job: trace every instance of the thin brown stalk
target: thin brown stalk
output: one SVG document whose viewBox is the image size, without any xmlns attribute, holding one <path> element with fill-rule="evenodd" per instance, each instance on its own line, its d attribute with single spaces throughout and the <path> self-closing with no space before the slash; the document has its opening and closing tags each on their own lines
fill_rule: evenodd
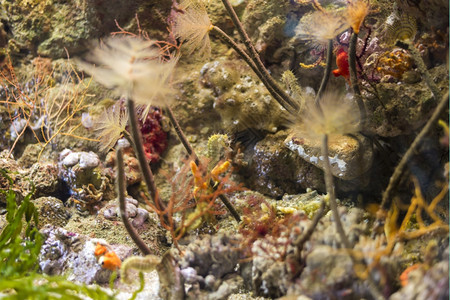
<svg viewBox="0 0 450 300">
<path fill-rule="evenodd" d="M 354 265 L 361 264 L 367 267 L 366 263 L 363 259 L 357 260 L 352 254 L 352 246 L 346 235 L 340 219 L 335 194 L 335 188 L 331 171 L 331 166 L 329 161 L 328 140 L 328 135 L 324 135 L 322 141 L 322 155 L 324 158 L 324 169 L 326 186 L 327 192 L 329 196 L 329 203 L 333 216 L 337 231 L 339 235 L 341 242 L 344 246 L 345 250 L 349 255 Z M 366 278 L 368 285 L 369 289 L 374 299 L 380 300 L 385 299 L 379 290 L 375 280 L 370 275 Z"/>
<path fill-rule="evenodd" d="M 329 203 L 333 216 L 337 231 L 339 235 L 341 242 L 346 249 L 352 249 L 351 245 L 346 235 L 340 219 L 337 204 L 335 193 L 335 189 L 332 172 L 331 171 L 331 167 L 329 159 L 328 140 L 328 135 L 324 134 L 322 139 L 322 143 L 321 147 L 322 155 L 324 158 L 324 168 L 326 188 L 329 198 Z"/>
<path fill-rule="evenodd" d="M 168 106 L 167 107 L 166 105 L 165 110 L 174 128 L 179 139 L 188 153 L 189 156 L 193 158 L 197 166 L 199 163 L 199 159 L 195 152 L 193 148 L 190 144 L 185 135 L 178 122 L 173 113 L 172 109 Z"/>
<path fill-rule="evenodd" d="M 168 105 L 165 110 L 181 142 L 185 148 L 189 155 L 189 156 L 193 158 L 196 165 L 199 165 L 200 162 L 198 157 L 193 148 L 190 144 L 186 137 L 173 113 L 173 112 Z M 232 204 L 226 196 L 227 195 L 220 194 L 219 197 L 228 210 L 238 223 L 241 221 L 239 214 Z M 215 183 L 211 178 L 210 185 L 215 191 Z"/>
<path fill-rule="evenodd" d="M 333 40 L 329 40 L 327 48 L 326 66 L 325 68 L 323 77 L 318 91 L 316 96 L 315 101 L 316 106 L 320 108 L 319 103 L 320 100 L 326 88 L 329 78 L 331 72 L 333 55 Z"/>
<path fill-rule="evenodd" d="M 122 220 L 125 227 L 129 235 L 140 250 L 144 255 L 148 255 L 152 253 L 145 243 L 140 237 L 128 219 L 126 211 L 125 194 L 125 176 L 123 156 L 123 149 L 119 148 L 116 153 L 117 159 L 117 189 L 119 201 L 119 207 Z"/>
<path fill-rule="evenodd" d="M 146 185 L 155 206 L 161 208 L 162 211 L 166 207 L 159 197 L 157 191 L 157 189 L 152 172 L 145 156 L 144 149 L 142 143 L 142 139 L 141 134 L 139 130 L 137 121 L 134 101 L 131 99 L 127 99 L 126 103 L 127 103 L 128 112 L 129 116 L 130 134 L 132 138 L 135 152 L 138 159 L 140 168 L 143 175 L 144 181 Z"/>
<path fill-rule="evenodd" d="M 290 113 L 295 114 L 295 109 L 290 106 L 285 100 L 282 96 L 277 93 L 270 83 L 247 53 L 228 35 L 224 32 L 217 26 L 213 26 L 212 31 L 224 42 L 229 46 L 235 50 L 238 54 L 250 67 L 255 73 L 265 86 L 274 99 L 284 108 Z"/>
<path fill-rule="evenodd" d="M 284 100 L 288 105 L 296 111 L 300 108 L 299 107 L 295 100 L 292 99 L 275 81 L 269 73 L 263 64 L 258 53 L 254 47 L 251 41 L 241 23 L 231 4 L 228 0 L 222 0 L 223 3 L 237 30 L 243 41 L 249 53 L 250 57 L 254 62 L 259 71 L 269 84 Z"/>
<path fill-rule="evenodd" d="M 308 228 L 305 232 L 305 233 L 300 236 L 295 240 L 294 244 L 298 250 L 300 252 L 303 248 L 305 243 L 309 240 L 316 228 L 321 218 L 326 214 L 325 209 L 325 201 L 322 201 L 321 205 L 315 215 L 312 221 L 312 222 Z"/>
<path fill-rule="evenodd" d="M 387 211 L 390 207 L 393 194 L 399 183 L 401 179 L 404 170 L 407 164 L 417 149 L 424 137 L 428 134 L 431 129 L 433 124 L 438 121 L 439 117 L 448 106 L 449 96 L 448 91 L 447 94 L 443 97 L 430 118 L 420 132 L 416 137 L 407 151 L 404 155 L 395 169 L 389 181 L 388 186 L 383 194 L 380 210 Z M 379 214 L 380 216 L 383 214 Z"/>
<path fill-rule="evenodd" d="M 362 98 L 357 77 L 356 60 L 356 48 L 358 36 L 355 32 L 353 32 L 350 39 L 348 55 L 349 65 L 350 76 L 350 80 L 354 94 L 355 100 L 357 103 L 360 112 L 361 122 L 361 128 L 363 129 L 366 127 L 364 126 L 367 114 L 365 106 Z"/>
</svg>

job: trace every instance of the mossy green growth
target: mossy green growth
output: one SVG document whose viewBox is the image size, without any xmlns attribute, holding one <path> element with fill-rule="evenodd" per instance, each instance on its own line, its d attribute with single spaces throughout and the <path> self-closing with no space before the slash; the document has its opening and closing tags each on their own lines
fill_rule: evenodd
<svg viewBox="0 0 450 300">
<path fill-rule="evenodd" d="M 0 235 L 0 261 L 2 265 L 0 269 L 0 299 L 84 299 L 88 298 L 93 299 L 114 299 L 114 296 L 107 293 L 98 287 L 89 287 L 71 282 L 60 276 L 48 276 L 38 273 L 39 269 L 38 258 L 43 242 L 43 236 L 37 231 L 38 219 L 38 212 L 31 200 L 34 188 L 20 203 L 16 203 L 16 195 L 14 191 L 10 190 L 6 191 L 0 190 L 6 197 L 6 205 L 7 213 L 6 218 L 7 224 L 3 229 Z M 0 173 L 13 185 L 12 179 L 7 175 L 7 171 L 0 169 Z"/>
</svg>

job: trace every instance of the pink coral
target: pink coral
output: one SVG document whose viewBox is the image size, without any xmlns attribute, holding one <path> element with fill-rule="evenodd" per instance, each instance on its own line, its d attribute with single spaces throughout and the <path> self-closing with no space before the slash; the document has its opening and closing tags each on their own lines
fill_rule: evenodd
<svg viewBox="0 0 450 300">
<path fill-rule="evenodd" d="M 160 159 L 160 155 L 164 152 L 168 145 L 168 133 L 163 128 L 162 123 L 164 118 L 159 108 L 152 107 L 146 116 L 145 120 L 140 119 L 140 126 L 145 154 L 147 159 L 150 163 L 157 163 Z"/>
</svg>

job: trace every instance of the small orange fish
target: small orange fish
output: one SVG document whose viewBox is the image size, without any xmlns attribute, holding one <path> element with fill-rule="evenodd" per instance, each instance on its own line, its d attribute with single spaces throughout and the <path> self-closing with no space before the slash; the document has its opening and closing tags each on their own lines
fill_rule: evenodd
<svg viewBox="0 0 450 300">
<path fill-rule="evenodd" d="M 94 255 L 97 257 L 98 256 L 100 256 L 106 253 L 107 252 L 107 248 L 103 245 L 101 245 L 98 241 L 94 251 Z"/>
<path fill-rule="evenodd" d="M 99 259 L 99 262 L 103 268 L 114 271 L 115 270 L 119 269 L 121 265 L 121 261 L 120 259 L 115 252 L 111 251 L 109 252 L 108 252 L 103 256 Z"/>
<path fill-rule="evenodd" d="M 338 68 L 338 69 L 333 70 L 332 72 L 335 77 L 342 76 L 344 77 L 346 81 L 350 84 L 350 74 L 349 70 L 348 53 L 342 48 L 341 48 L 337 51 L 336 58 L 336 64 Z"/>
<path fill-rule="evenodd" d="M 421 267 L 422 264 L 418 263 L 415 264 L 405 269 L 401 274 L 399 278 L 402 286 L 406 286 L 408 283 L 408 281 L 409 273 Z"/>
</svg>

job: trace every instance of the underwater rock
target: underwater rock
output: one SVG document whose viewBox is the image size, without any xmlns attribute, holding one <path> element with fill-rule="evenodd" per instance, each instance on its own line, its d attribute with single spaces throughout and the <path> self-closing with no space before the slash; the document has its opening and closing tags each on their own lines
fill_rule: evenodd
<svg viewBox="0 0 450 300">
<path fill-rule="evenodd" d="M 65 156 L 62 162 L 63 165 L 67 167 L 71 167 L 77 164 L 79 160 L 80 156 L 80 153 L 78 152 L 73 152 L 67 153 L 67 154 L 65 157 L 66 151 L 64 151 L 69 149 L 64 149 L 60 156 L 60 157 Z"/>
<path fill-rule="evenodd" d="M 280 198 L 284 193 L 295 194 L 307 188 L 320 190 L 324 190 L 325 186 L 322 172 L 318 169 L 298 156 L 293 154 L 283 143 L 288 134 L 284 131 L 280 131 L 273 135 L 269 134 L 262 140 L 256 143 L 253 149 L 247 149 L 245 153 L 245 158 L 248 162 L 248 167 L 240 171 L 246 178 L 246 186 L 256 190 L 266 195 L 276 198 Z"/>
<path fill-rule="evenodd" d="M 261 52 L 268 52 L 271 54 L 275 51 L 276 47 L 280 47 L 281 41 L 289 35 L 293 33 L 289 31 L 289 25 L 287 25 L 290 13 L 293 14 L 294 6 L 289 2 L 281 2 L 274 0 L 267 1 L 259 0 L 252 0 L 248 2 L 242 18 L 244 27 L 252 41 L 254 41 L 256 49 Z"/>
<path fill-rule="evenodd" d="M 415 84 L 379 83 L 377 86 L 379 100 L 378 101 L 376 95 L 368 93 L 365 95 L 366 99 L 365 103 L 369 112 L 368 125 L 368 130 L 382 137 L 394 137 L 413 133 L 424 124 L 428 120 L 439 100 L 434 98 L 430 90 L 423 80 Z M 435 82 L 443 95 L 448 89 L 448 73 L 446 66 L 442 65 L 429 70 L 434 82 Z M 380 105 L 380 101 L 383 103 L 384 107 Z"/>
<path fill-rule="evenodd" d="M 355 207 L 349 208 L 345 206 L 339 206 L 339 213 L 342 224 L 350 243 L 354 244 L 358 241 L 360 236 L 367 234 L 369 230 L 369 226 L 366 220 L 363 210 Z M 341 243 L 338 232 L 337 233 L 335 224 L 331 215 L 331 214 L 324 217 L 318 226 L 313 239 L 321 244 L 338 248 Z"/>
<path fill-rule="evenodd" d="M 243 285 L 243 280 L 236 271 L 241 255 L 238 249 L 238 238 L 222 234 L 218 234 L 213 236 L 206 235 L 199 238 L 198 237 L 182 249 L 183 255 L 177 256 L 180 254 L 174 255 L 180 267 L 180 272 L 186 283 L 190 283 L 193 287 L 188 291 L 188 295 L 192 297 L 199 297 L 206 299 L 222 299 L 226 298 L 233 293 L 237 293 Z M 205 287 L 208 291 L 213 292 L 205 294 Z"/>
<path fill-rule="evenodd" d="M 100 162 L 98 155 L 92 152 L 72 152 L 72 151 L 68 149 L 64 149 L 60 154 L 60 159 L 62 159 L 62 164 L 67 167 L 72 167 L 78 164 L 81 169 L 85 169 L 94 168 L 98 166 Z"/>
<path fill-rule="evenodd" d="M 286 294 L 287 290 L 287 280 L 289 277 L 288 271 L 287 273 L 285 262 L 272 260 L 266 255 L 262 256 L 258 256 L 253 258 L 252 276 L 252 281 L 256 294 L 259 296 L 274 298 L 280 297 Z M 270 252 L 270 248 L 266 251 Z"/>
<path fill-rule="evenodd" d="M 207 295 L 206 299 L 213 300 L 228 299 L 229 295 L 235 294 L 242 290 L 244 286 L 244 281 L 242 277 L 234 274 L 233 274 L 226 279 L 224 279 L 222 283 L 216 291 L 212 292 Z"/>
<path fill-rule="evenodd" d="M 3 169 L 7 171 L 7 175 L 12 179 L 12 186 L 7 179 L 0 175 L 0 189 L 5 191 L 12 189 L 16 194 L 16 200 L 18 203 L 29 193 L 34 189 L 33 197 L 51 196 L 57 193 L 60 185 L 60 181 L 58 177 L 58 166 L 52 163 L 35 163 L 29 168 L 23 168 L 13 159 L 7 156 L 9 151 L 5 150 L 0 155 L 0 169 Z M 5 195 L 0 192 L 0 202 L 5 202 Z"/>
<path fill-rule="evenodd" d="M 35 188 L 34 197 L 46 196 L 47 195 L 52 195 L 56 193 L 59 187 L 60 183 L 59 176 L 58 178 L 59 169 L 57 165 L 52 163 L 35 163 L 28 170 L 26 177 L 30 179 Z M 24 184 L 25 188 L 27 186 L 27 182 L 25 180 Z M 29 181 L 28 184 L 32 184 Z"/>
<path fill-rule="evenodd" d="M 440 261 L 427 270 L 420 268 L 410 272 L 407 283 L 402 289 L 392 295 L 389 299 L 393 300 L 412 299 L 429 299 L 432 295 L 434 299 L 443 299 L 441 300 L 449 299 L 449 262 L 447 257 L 444 261 Z"/>
<path fill-rule="evenodd" d="M 123 153 L 124 165 L 125 178 L 127 186 L 133 185 L 141 182 L 143 178 L 140 169 L 138 160 L 134 154 L 132 147 L 128 143 L 128 147 L 122 148 L 124 149 Z M 116 151 L 110 151 L 107 155 L 105 159 L 105 165 L 116 170 Z M 118 143 L 121 141 L 119 139 Z"/>
<path fill-rule="evenodd" d="M 38 162 L 38 155 L 42 148 L 41 145 L 37 144 L 28 144 L 25 148 L 22 155 L 17 161 L 19 165 L 23 168 L 28 168 L 32 166 L 34 164 Z"/>
<path fill-rule="evenodd" d="M 323 294 L 323 291 L 332 291 L 336 296 L 340 289 L 345 290 L 345 287 L 350 287 L 355 279 L 353 275 L 353 264 L 348 254 L 343 251 L 339 251 L 335 248 L 325 245 L 318 245 L 306 256 L 306 266 L 300 277 L 301 287 L 303 288 L 296 287 L 303 291 L 295 293 L 298 294 L 305 294 L 310 295 L 314 300 L 318 296 Z M 352 298 L 344 298 L 348 300 Z"/>
<path fill-rule="evenodd" d="M 110 245 L 102 240 L 88 238 L 87 236 L 70 232 L 58 227 L 47 225 L 40 231 L 44 236 L 45 240 L 39 256 L 39 266 L 44 274 L 55 275 L 67 275 L 68 280 L 89 284 L 96 283 L 108 283 L 112 271 L 104 268 L 100 264 L 94 254 L 97 242 L 107 247 L 109 251 L 114 251 L 118 256 L 122 260 L 131 255 L 133 250 L 130 247 L 122 245 Z"/>
<path fill-rule="evenodd" d="M 230 132 L 239 132 L 251 128 L 258 131 L 276 132 L 286 118 L 283 117 L 284 112 L 280 105 L 274 100 L 261 82 L 254 75 L 250 69 L 239 61 L 233 60 L 222 61 L 218 60 L 206 63 L 201 70 L 201 80 L 204 86 L 212 90 L 211 92 L 214 99 L 214 108 L 220 115 L 222 119 L 222 126 Z"/>
<path fill-rule="evenodd" d="M 360 135 L 353 135 L 352 137 L 344 135 L 330 137 L 328 142 L 329 146 L 329 159 L 333 176 L 337 177 L 343 180 L 352 180 L 366 173 L 372 164 L 373 156 L 372 143 L 366 138 Z M 297 133 L 288 136 L 285 141 L 285 145 L 292 151 L 308 162 L 323 170 L 324 161 L 321 152 L 321 141 L 307 138 L 307 135 L 301 136 Z"/>
<path fill-rule="evenodd" d="M 134 227 L 140 227 L 149 217 L 149 213 L 147 210 L 138 207 L 138 201 L 129 197 L 125 197 L 126 205 L 126 213 L 128 218 L 131 219 L 131 222 Z M 113 205 L 108 205 L 103 209 L 98 212 L 103 214 L 106 220 L 116 220 L 120 219 L 120 209 L 118 204 L 111 204 Z"/>
<path fill-rule="evenodd" d="M 6 192 L 6 191 L 11 190 L 15 192 L 16 196 L 16 201 L 19 202 L 24 198 L 29 191 L 26 191 L 17 183 L 21 180 L 22 176 L 19 172 L 20 168 L 16 160 L 9 156 L 9 150 L 3 150 L 0 154 L 0 169 L 7 171 L 7 176 L 11 177 L 12 183 L 4 176 L 0 176 L 0 189 Z M 6 200 L 6 196 L 4 193 L 0 193 L 0 202 L 5 204 Z"/>
<path fill-rule="evenodd" d="M 98 166 L 100 162 L 98 155 L 92 152 L 80 152 L 79 161 L 79 167 L 82 169 L 94 168 Z"/>
<path fill-rule="evenodd" d="M 48 224 L 52 225 L 56 227 L 64 227 L 67 223 L 71 216 L 70 211 L 65 207 L 63 202 L 55 197 L 41 197 L 33 201 L 35 206 L 38 211 L 39 225 L 39 229 Z"/>
<path fill-rule="evenodd" d="M 134 10 L 130 9 L 127 2 L 119 0 L 105 2 L 99 1 L 92 1 L 74 2 L 45 0 L 32 2 L 24 0 L 1 2 L 2 9 L 8 17 L 3 20 L 10 30 L 8 49 L 12 55 L 18 55 L 26 52 L 52 58 L 66 58 L 65 48 L 72 56 L 85 50 L 85 42 L 95 39 L 117 28 L 113 20 L 122 23 L 134 16 Z"/>
<path fill-rule="evenodd" d="M 416 0 L 412 1 L 404 0 L 395 0 L 399 7 L 405 14 L 414 16 L 418 20 L 420 20 L 422 26 L 424 31 L 431 31 L 434 29 L 443 29 L 448 28 L 449 24 L 449 2 L 445 0 Z"/>
<path fill-rule="evenodd" d="M 70 195 L 68 202 L 73 203 L 79 212 L 91 211 L 91 213 L 95 211 L 102 200 L 110 200 L 115 197 L 115 190 L 113 184 L 113 176 L 112 171 L 101 164 L 97 154 L 90 152 L 75 152 L 65 149 L 60 154 L 60 159 L 61 169 L 59 173 L 59 177 L 65 184 L 68 189 L 67 193 Z"/>
</svg>

